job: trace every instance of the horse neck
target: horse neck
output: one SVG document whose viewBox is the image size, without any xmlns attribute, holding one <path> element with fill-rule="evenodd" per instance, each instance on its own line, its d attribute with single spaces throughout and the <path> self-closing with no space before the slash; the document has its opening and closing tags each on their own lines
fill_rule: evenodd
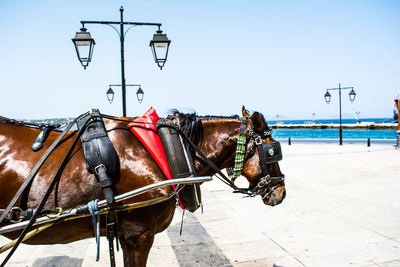
<svg viewBox="0 0 400 267">
<path fill-rule="evenodd" d="M 229 163 L 233 163 L 236 145 L 236 141 L 240 126 L 240 121 L 237 119 L 207 119 L 202 121 L 204 131 L 203 132 L 203 137 L 198 146 L 201 151 L 219 168 L 222 169 L 228 167 Z M 203 162 L 198 162 L 196 165 L 198 175 L 214 175 L 216 172 Z"/>
</svg>

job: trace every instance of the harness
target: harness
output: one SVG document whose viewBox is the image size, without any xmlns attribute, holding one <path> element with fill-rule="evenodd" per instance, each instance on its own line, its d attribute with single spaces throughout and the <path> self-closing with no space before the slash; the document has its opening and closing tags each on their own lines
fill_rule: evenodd
<svg viewBox="0 0 400 267">
<path fill-rule="evenodd" d="M 100 204 L 96 202 L 67 212 L 58 211 L 54 216 L 53 221 L 74 219 L 87 216 L 90 212 L 94 218 L 100 214 L 107 213 L 107 237 L 109 241 L 111 266 L 115 266 L 113 250 L 113 239 L 118 236 L 115 220 L 115 211 L 126 210 L 155 204 L 169 199 L 178 194 L 182 187 L 177 188 L 168 196 L 152 200 L 117 207 L 115 199 L 121 196 L 114 197 L 112 178 L 118 176 L 119 168 L 118 156 L 106 133 L 102 118 L 106 118 L 126 122 L 128 120 L 120 119 L 106 115 L 100 114 L 97 109 L 80 116 L 71 122 L 44 154 L 34 167 L 8 206 L 0 216 L 0 224 L 9 213 L 21 195 L 29 185 L 45 161 L 76 122 L 78 125 L 79 131 L 54 177 L 39 206 L 31 211 L 21 212 L 22 216 L 18 220 L 25 217 L 31 219 L 23 224 L 25 228 L 13 245 L 12 249 L 0 266 L 4 266 L 19 245 L 24 239 L 33 225 L 42 219 L 43 208 L 48 198 L 58 181 L 79 139 L 81 140 L 89 172 L 95 175 L 102 187 L 106 200 L 102 202 L 102 210 L 98 211 Z M 267 165 L 282 159 L 280 143 L 271 138 L 272 130 L 267 126 L 260 132 L 255 130 L 249 118 L 243 118 L 240 126 L 233 170 L 227 169 L 231 174 L 229 178 L 210 160 L 202 153 L 194 143 L 180 128 L 170 124 L 159 124 L 158 127 L 168 127 L 175 130 L 184 140 L 184 144 L 191 147 L 217 174 L 218 179 L 234 189 L 234 193 L 242 193 L 251 197 L 262 195 L 263 199 L 270 196 L 275 188 L 283 184 L 285 176 L 271 177 L 268 171 Z M 246 144 L 247 139 L 252 140 L 258 152 L 263 176 L 255 186 L 247 188 L 239 188 L 233 182 L 242 172 L 244 163 L 255 153 L 254 147 L 249 146 L 250 141 Z M 98 231 L 98 224 L 95 220 L 94 229 L 96 238 Z M 250 125 L 250 131 L 246 134 L 247 121 Z M 40 230 L 46 229 L 45 224 Z M 193 166 L 187 166 L 194 169 Z"/>
</svg>

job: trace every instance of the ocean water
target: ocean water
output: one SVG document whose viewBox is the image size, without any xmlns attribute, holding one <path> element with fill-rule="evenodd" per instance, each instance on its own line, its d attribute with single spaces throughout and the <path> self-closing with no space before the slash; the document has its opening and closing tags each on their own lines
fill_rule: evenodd
<svg viewBox="0 0 400 267">
<path fill-rule="evenodd" d="M 339 129 L 278 129 L 273 130 L 273 137 L 277 139 L 286 139 L 290 138 L 293 139 L 316 140 L 323 140 L 327 141 L 332 140 L 338 140 L 339 136 Z M 374 139 L 383 141 L 386 140 L 395 140 L 397 135 L 397 130 L 358 129 L 343 129 L 343 140 L 350 140 L 354 141 L 358 140 L 362 142 L 368 139 Z M 365 118 L 359 120 L 362 122 L 374 122 L 375 124 L 384 123 L 392 123 L 394 118 Z M 290 124 L 294 125 L 305 124 L 312 124 L 312 120 L 279 120 L 279 125 L 286 125 Z M 339 124 L 339 119 L 325 119 L 323 120 L 315 120 L 315 124 Z M 342 119 L 342 124 L 354 124 L 358 121 L 355 119 Z M 267 121 L 271 125 L 276 125 L 277 121 Z"/>
<path fill-rule="evenodd" d="M 393 123 L 395 119 L 391 118 L 362 118 L 358 120 L 361 122 L 365 122 L 384 123 Z M 279 120 L 279 124 L 286 124 L 284 125 L 291 124 L 311 124 L 313 123 L 312 119 L 307 119 L 309 120 Z M 331 123 L 335 124 L 339 124 L 339 119 L 316 119 L 314 124 L 320 124 L 318 123 L 325 124 L 331 124 Z M 357 123 L 357 119 L 342 119 L 342 124 L 352 124 Z M 278 122 L 275 120 L 267 120 L 268 124 L 274 125 Z"/>
<path fill-rule="evenodd" d="M 280 139 L 288 138 L 299 139 L 335 139 L 339 138 L 339 129 L 281 129 L 273 129 L 273 137 Z M 360 129 L 343 129 L 343 139 L 380 139 L 396 139 L 397 134 L 396 130 L 380 130 L 372 129 L 374 130 Z"/>
</svg>

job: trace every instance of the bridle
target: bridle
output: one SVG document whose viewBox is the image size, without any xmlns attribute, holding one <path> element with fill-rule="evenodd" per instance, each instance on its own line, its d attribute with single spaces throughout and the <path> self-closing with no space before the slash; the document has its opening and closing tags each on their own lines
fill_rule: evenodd
<svg viewBox="0 0 400 267">
<path fill-rule="evenodd" d="M 258 183 L 254 186 L 250 186 L 245 192 L 243 189 L 233 191 L 247 194 L 252 197 L 257 195 L 261 195 L 263 200 L 269 198 L 274 190 L 278 187 L 284 185 L 285 176 L 283 175 L 275 177 L 270 176 L 267 165 L 273 163 L 277 162 L 282 159 L 282 155 L 280 143 L 272 138 L 272 129 L 267 125 L 260 131 L 255 130 L 252 121 L 249 117 L 241 119 L 241 124 L 238 137 L 238 141 L 235 156 L 235 161 L 234 168 L 228 168 L 227 171 L 230 179 L 234 182 L 237 177 L 241 174 L 245 162 L 254 155 L 255 151 L 254 146 L 256 147 L 259 157 L 259 161 L 262 171 L 262 176 Z M 246 142 L 246 134 L 248 139 L 253 141 L 251 147 L 247 148 Z M 246 132 L 247 121 L 251 125 L 247 135 Z M 263 143 L 266 138 L 267 142 Z M 245 152 L 243 148 L 243 147 L 246 147 Z"/>
</svg>

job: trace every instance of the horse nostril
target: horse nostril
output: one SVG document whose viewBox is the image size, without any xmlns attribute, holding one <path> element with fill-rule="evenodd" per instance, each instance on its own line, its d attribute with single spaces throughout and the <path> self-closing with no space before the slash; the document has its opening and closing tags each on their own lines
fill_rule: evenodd
<svg viewBox="0 0 400 267">
<path fill-rule="evenodd" d="M 283 191 L 282 199 L 284 199 L 286 196 L 286 190 Z"/>
</svg>

